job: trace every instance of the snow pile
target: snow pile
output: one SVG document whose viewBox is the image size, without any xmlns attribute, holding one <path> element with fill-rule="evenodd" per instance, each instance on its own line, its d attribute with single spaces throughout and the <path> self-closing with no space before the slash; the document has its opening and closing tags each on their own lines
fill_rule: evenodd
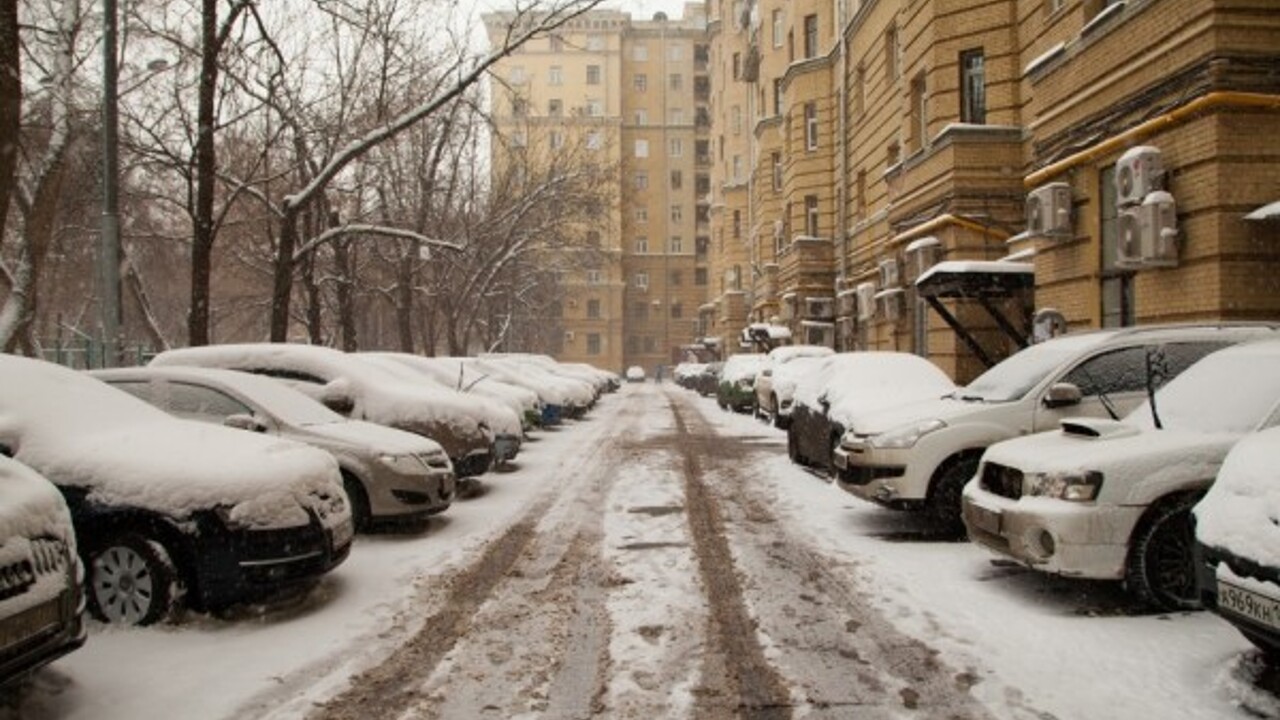
<svg viewBox="0 0 1280 720">
<path fill-rule="evenodd" d="M 140 400 L 79 373 L 43 361 L 0 355 L 0 372 L 6 392 L 0 395 L 0 441 L 10 446 L 18 460 L 34 468 L 59 486 L 88 487 L 90 501 L 149 509 L 182 518 L 197 510 L 253 502 L 242 518 L 256 527 L 285 527 L 297 524 L 302 505 L 312 505 L 314 497 L 341 491 L 337 462 L 327 453 L 295 443 L 216 426 L 174 419 Z"/>
<path fill-rule="evenodd" d="M 820 398 L 824 395 L 830 406 L 827 412 L 829 418 L 847 428 L 855 424 L 854 416 L 931 398 L 937 398 L 954 390 L 954 384 L 937 366 L 925 359 L 909 353 L 887 352 L 856 352 L 838 354 L 825 359 L 798 383 L 795 392 L 795 403 L 812 408 L 820 408 Z"/>
<path fill-rule="evenodd" d="M 1217 480 L 1206 496 L 1195 509 L 1197 538 L 1202 544 L 1221 549 L 1271 568 L 1280 568 L 1280 428 L 1272 428 L 1241 440 L 1227 456 L 1219 472 Z"/>
</svg>

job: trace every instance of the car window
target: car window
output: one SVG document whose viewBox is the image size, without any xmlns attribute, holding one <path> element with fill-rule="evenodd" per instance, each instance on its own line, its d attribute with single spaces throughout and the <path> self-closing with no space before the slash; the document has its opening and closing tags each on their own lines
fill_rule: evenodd
<svg viewBox="0 0 1280 720">
<path fill-rule="evenodd" d="M 1095 396 L 1102 392 L 1109 394 L 1129 392 L 1145 392 L 1147 388 L 1148 354 L 1150 349 L 1154 383 L 1156 390 L 1210 352 L 1226 347 L 1224 342 L 1190 342 L 1149 346 L 1136 346 L 1103 352 L 1082 362 L 1067 373 L 1061 381 L 1076 385 L 1086 397 Z"/>
<path fill-rule="evenodd" d="M 247 370 L 248 372 L 284 380 L 288 380 L 318 385 L 325 385 L 328 381 L 320 377 L 304 372 L 293 370 L 270 368 L 255 368 Z"/>
<path fill-rule="evenodd" d="M 158 405 L 155 399 L 155 391 L 149 381 L 113 381 L 107 383 L 112 387 L 125 392 L 153 405 Z"/>
<path fill-rule="evenodd" d="M 183 417 L 221 420 L 234 414 L 252 414 L 252 410 L 246 405 L 226 394 L 209 388 L 183 383 L 170 383 L 169 396 L 169 411 Z"/>
</svg>

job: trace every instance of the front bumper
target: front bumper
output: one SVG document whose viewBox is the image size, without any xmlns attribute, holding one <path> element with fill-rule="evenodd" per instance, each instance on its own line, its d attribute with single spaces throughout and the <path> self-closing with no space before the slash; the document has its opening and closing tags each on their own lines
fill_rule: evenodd
<svg viewBox="0 0 1280 720">
<path fill-rule="evenodd" d="M 1013 500 L 994 494 L 972 483 L 965 489 L 962 505 L 962 515 L 971 540 L 997 554 L 1010 558 L 1039 571 L 1064 576 L 1111 580 L 1123 579 L 1130 537 L 1142 514 L 1143 508 L 1074 502 L 1042 497 Z"/>
<path fill-rule="evenodd" d="M 492 453 L 494 464 L 502 464 L 514 459 L 517 455 L 521 446 L 521 438 L 517 435 L 504 433 L 500 433 L 495 436 Z"/>
<path fill-rule="evenodd" d="M 370 496 L 370 513 L 376 519 L 406 520 L 436 514 L 448 509 L 455 495 L 455 478 L 451 467 L 441 458 L 442 467 L 427 465 L 426 474 L 403 475 L 386 470 L 374 476 Z"/>
<path fill-rule="evenodd" d="M 1196 543 L 1197 582 L 1202 604 L 1231 624 L 1258 646 L 1266 648 L 1271 655 L 1280 655 L 1280 589 L 1280 569 L 1266 566 L 1221 549 Z M 1220 596 L 1220 580 L 1236 590 L 1225 603 Z"/>
<path fill-rule="evenodd" d="M 68 586 L 56 597 L 0 620 L 0 687 L 6 686 L 31 672 L 80 647 L 85 641 L 86 634 L 82 619 L 84 607 L 83 596 L 72 572 L 68 576 Z"/>
<path fill-rule="evenodd" d="M 919 506 L 927 497 L 930 478 L 919 469 L 918 464 L 911 464 L 909 451 L 898 449 L 880 449 L 871 447 L 863 441 L 855 443 L 843 442 L 834 450 L 832 461 L 835 467 L 837 483 L 842 490 L 866 500 L 894 508 L 909 508 Z"/>
</svg>

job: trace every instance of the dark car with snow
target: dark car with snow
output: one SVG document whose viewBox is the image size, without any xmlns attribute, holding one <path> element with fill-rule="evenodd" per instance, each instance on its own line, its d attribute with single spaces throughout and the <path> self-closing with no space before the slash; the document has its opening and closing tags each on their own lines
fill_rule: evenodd
<svg viewBox="0 0 1280 720">
<path fill-rule="evenodd" d="M 1194 510 L 1197 547 L 1198 586 L 1202 603 L 1234 626 L 1251 642 L 1274 660 L 1280 660 L 1280 427 L 1273 427 L 1245 438 L 1235 445 L 1225 458 L 1213 486 Z"/>
<path fill-rule="evenodd" d="M 0 687 L 8 685 L 36 669 L 81 646 L 86 639 L 82 619 L 84 603 L 81 591 L 82 567 L 76 553 L 76 543 L 70 515 L 63 499 L 54 486 L 34 471 L 8 458 L 0 457 Z"/>
<path fill-rule="evenodd" d="M 353 536 L 353 525 L 336 461 L 328 453 L 293 442 L 173 417 L 132 396 L 81 373 L 38 360 L 0 355 L 0 451 L 35 469 L 59 488 L 71 512 L 79 553 L 86 567 L 89 610 L 104 620 L 145 625 L 165 618 L 181 601 L 198 610 L 218 610 L 242 602 L 264 599 L 286 588 L 310 583 L 346 559 Z"/>
</svg>

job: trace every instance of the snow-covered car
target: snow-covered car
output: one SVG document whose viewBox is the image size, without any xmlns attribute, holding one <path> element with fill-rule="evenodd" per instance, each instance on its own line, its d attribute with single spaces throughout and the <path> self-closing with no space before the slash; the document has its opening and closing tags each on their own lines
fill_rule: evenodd
<svg viewBox="0 0 1280 720">
<path fill-rule="evenodd" d="M 379 522 L 412 523 L 448 509 L 454 496 L 454 473 L 446 453 L 439 443 L 421 436 L 367 422 L 346 419 L 307 396 L 275 380 L 242 372 L 210 368 L 172 366 L 131 368 L 94 371 L 92 376 L 180 418 L 215 423 L 294 440 L 327 451 L 337 459 L 357 531 L 362 531 Z"/>
<path fill-rule="evenodd" d="M 86 638 L 82 620 L 84 601 L 81 590 L 82 566 L 76 552 L 76 542 L 70 515 L 63 497 L 54 486 L 36 472 L 13 460 L 0 456 L 0 630 L 3 651 L 0 655 L 0 687 L 7 686 L 32 671 L 80 647 Z"/>
<path fill-rule="evenodd" d="M 449 456 L 458 479 L 482 474 L 489 469 L 492 459 L 493 432 L 473 406 L 405 379 L 359 358 L 331 348 L 298 344 L 270 344 L 264 343 L 194 347 L 162 352 L 150 361 L 153 366 L 197 366 L 237 370 L 272 377 L 287 383 L 345 417 L 368 421 L 421 435 L 438 442 Z"/>
<path fill-rule="evenodd" d="M 524 385 L 538 392 L 545 405 L 553 405 L 559 408 L 559 414 L 567 418 L 581 418 L 596 400 L 595 388 L 588 382 L 551 373 L 539 364 L 522 359 L 518 356 L 487 355 L 473 360 L 486 372 L 499 375 L 500 379 Z"/>
<path fill-rule="evenodd" d="M 962 488 L 975 473 L 983 451 L 995 442 L 1057 428 L 1061 420 L 1076 417 L 1122 417 L 1146 399 L 1148 378 L 1157 383 L 1174 377 L 1206 354 L 1238 342 L 1277 336 L 1275 325 L 1243 324 L 1159 325 L 1099 331 L 1061 337 L 1028 347 L 992 367 L 966 386 L 942 398 L 903 406 L 867 415 L 846 432 L 833 456 L 841 489 L 893 509 L 924 510 L 948 533 L 963 533 L 960 515 Z M 1163 367 L 1159 373 L 1147 373 L 1148 349 L 1160 348 Z"/>
<path fill-rule="evenodd" d="M 380 367 L 387 372 L 400 378 L 412 385 L 419 385 L 429 389 L 434 394 L 442 394 L 452 399 L 457 405 L 466 407 L 480 418 L 480 422 L 490 428 L 493 434 L 492 458 L 494 464 L 502 464 L 514 459 L 519 452 L 523 439 L 523 430 L 520 414 L 503 404 L 482 396 L 462 392 L 449 385 L 437 381 L 433 375 L 416 363 L 417 356 L 395 353 L 360 353 L 358 357 Z"/>
<path fill-rule="evenodd" d="M 464 358 L 448 357 L 428 357 L 390 352 L 389 356 L 427 375 L 440 384 L 462 393 L 486 398 L 508 407 L 520 417 L 522 429 L 527 431 L 541 423 L 542 409 L 538 394 L 528 388 L 505 382 L 481 372 Z"/>
<path fill-rule="evenodd" d="M 818 366 L 804 375 L 796 385 L 788 432 L 788 450 L 790 458 L 799 464 L 830 469 L 832 455 L 846 429 L 856 424 L 858 417 L 902 405 L 940 397 L 956 389 L 949 377 L 930 361 L 911 353 L 865 351 L 839 354 L 821 359 Z"/>
<path fill-rule="evenodd" d="M 96 616 L 116 623 L 147 624 L 164 618 L 182 601 L 199 610 L 214 610 L 266 597 L 288 586 L 309 583 L 341 563 L 349 552 L 354 530 L 337 463 L 328 453 L 291 441 L 175 418 L 128 394 L 81 373 L 38 360 L 0 354 L 0 451 L 35 469 L 59 487 L 71 512 L 80 555 L 86 567 L 89 608 Z"/>
<path fill-rule="evenodd" d="M 704 372 L 706 365 L 702 363 L 681 362 L 673 369 L 673 378 L 678 385 L 687 389 L 693 389 L 699 376 Z"/>
<path fill-rule="evenodd" d="M 1073 577 L 1124 581 L 1127 589 L 1144 603 L 1167 609 L 1191 609 L 1199 606 L 1190 511 L 1213 482 L 1229 449 L 1244 436 L 1280 422 L 1280 340 L 1232 346 L 1208 355 L 1164 386 L 1122 420 L 1083 418 L 1063 420 L 1061 430 L 997 443 L 986 451 L 975 478 L 964 488 L 963 515 L 971 539 L 991 550 L 1043 572 Z"/>
<path fill-rule="evenodd" d="M 1234 625 L 1246 638 L 1272 658 L 1280 658 L 1280 427 L 1273 427 L 1240 440 L 1227 455 L 1212 487 L 1194 510 L 1200 594 L 1203 605 Z"/>
<path fill-rule="evenodd" d="M 765 362 L 765 355 L 744 353 L 731 356 L 724 364 L 719 375 L 716 395 L 718 405 L 723 409 L 731 409 L 738 412 L 744 412 L 753 408 L 755 399 L 754 384 L 757 374 Z"/>
<path fill-rule="evenodd" d="M 775 348 L 767 354 L 763 365 L 758 371 L 753 386 L 755 399 L 754 409 L 757 416 L 769 419 L 775 427 L 785 428 L 790 416 L 791 402 L 797 380 L 816 366 L 811 359 L 829 357 L 835 353 L 830 347 L 810 345 L 791 345 Z M 787 367 L 799 363 L 793 367 Z"/>
<path fill-rule="evenodd" d="M 472 358 L 456 358 L 462 363 L 477 374 L 533 392 L 537 396 L 541 414 L 538 425 L 547 426 L 557 425 L 563 421 L 567 404 L 572 402 L 571 395 L 563 386 L 544 382 L 534 377 L 520 373 L 518 369 L 494 359 Z"/>
<path fill-rule="evenodd" d="M 646 379 L 646 374 L 643 368 L 637 365 L 633 365 L 626 369 L 625 375 L 627 382 L 644 382 Z"/>
<path fill-rule="evenodd" d="M 702 372 L 697 375 L 693 383 L 693 387 L 702 397 L 712 397 L 717 394 L 720 377 L 725 363 L 719 361 L 706 364 L 703 368 Z"/>
</svg>

